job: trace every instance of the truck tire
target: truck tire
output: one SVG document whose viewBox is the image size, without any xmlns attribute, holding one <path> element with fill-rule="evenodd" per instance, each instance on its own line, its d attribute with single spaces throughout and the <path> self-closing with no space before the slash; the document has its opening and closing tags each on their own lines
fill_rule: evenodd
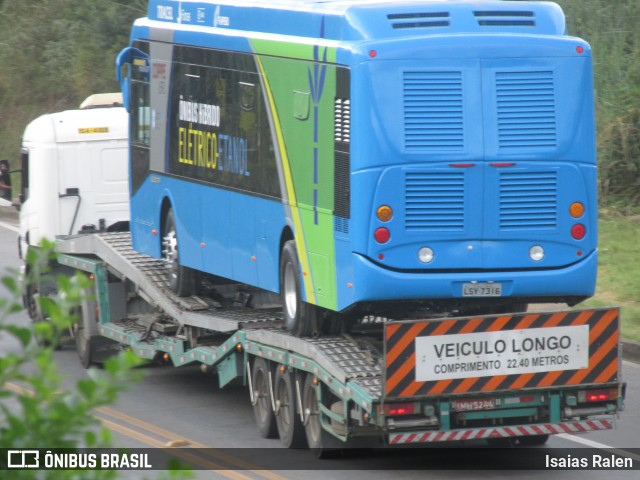
<svg viewBox="0 0 640 480">
<path fill-rule="evenodd" d="M 57 290 L 56 286 L 46 283 L 31 283 L 26 286 L 25 293 L 23 297 L 23 303 L 33 324 L 40 322 L 48 322 L 50 321 L 44 314 L 40 306 L 40 298 L 47 297 L 55 297 Z M 36 336 L 36 342 L 43 347 L 49 347 L 53 345 L 57 351 L 61 349 L 64 339 L 64 332 L 57 332 L 59 333 L 56 337 L 46 339 Z"/>
<path fill-rule="evenodd" d="M 179 254 L 179 246 L 174 213 L 173 209 L 169 209 L 165 217 L 162 234 L 162 256 L 168 267 L 168 271 L 169 283 L 172 291 L 179 297 L 187 297 L 193 295 L 196 289 L 196 272 L 187 267 L 180 265 Z"/>
<path fill-rule="evenodd" d="M 303 389 L 303 404 L 305 433 L 309 449 L 319 458 L 329 458 L 334 457 L 340 453 L 346 446 L 341 441 L 334 437 L 323 429 L 320 418 L 319 399 L 317 391 L 320 387 L 314 384 L 314 375 L 309 372 L 306 377 Z"/>
<path fill-rule="evenodd" d="M 92 337 L 88 334 L 88 330 L 86 327 L 86 320 L 80 307 L 75 312 L 77 319 L 73 327 L 73 331 L 76 349 L 80 362 L 83 368 L 88 369 L 92 364 L 93 344 Z"/>
<path fill-rule="evenodd" d="M 253 405 L 254 417 L 262 438 L 276 438 L 277 434 L 277 429 L 275 416 L 272 408 L 271 395 L 269 385 L 269 363 L 262 358 L 256 357 L 253 363 L 253 369 L 251 374 L 253 393 Z"/>
<path fill-rule="evenodd" d="M 276 406 L 276 423 L 279 437 L 282 443 L 288 448 L 302 448 L 306 446 L 305 432 L 297 408 L 295 386 L 295 375 L 283 368 L 278 368 L 275 378 L 274 393 L 274 398 Z"/>
<path fill-rule="evenodd" d="M 280 270 L 280 292 L 283 305 L 284 321 L 286 330 L 298 337 L 303 337 L 311 334 L 313 326 L 316 322 L 317 311 L 315 306 L 307 303 L 302 300 L 302 290 L 300 278 L 301 271 L 296 248 L 294 240 L 290 240 L 285 243 L 281 253 Z"/>
</svg>

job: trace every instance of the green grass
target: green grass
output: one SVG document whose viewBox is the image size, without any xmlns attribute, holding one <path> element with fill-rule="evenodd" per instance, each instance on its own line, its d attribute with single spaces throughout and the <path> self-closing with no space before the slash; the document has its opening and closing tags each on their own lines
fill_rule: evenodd
<svg viewBox="0 0 640 480">
<path fill-rule="evenodd" d="M 599 221 L 599 265 L 596 296 L 579 306 L 584 307 L 621 306 L 622 336 L 627 339 L 640 340 L 640 252 L 638 245 L 640 238 L 640 216 L 622 216 L 611 210 L 601 210 Z"/>
</svg>

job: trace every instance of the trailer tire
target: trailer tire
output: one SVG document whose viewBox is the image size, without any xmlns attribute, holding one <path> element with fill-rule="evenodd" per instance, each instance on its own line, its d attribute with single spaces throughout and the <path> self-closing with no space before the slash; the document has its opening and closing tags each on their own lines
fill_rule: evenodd
<svg viewBox="0 0 640 480">
<path fill-rule="evenodd" d="M 179 248 L 175 217 L 172 207 L 167 212 L 164 220 L 162 232 L 162 256 L 168 266 L 168 276 L 171 289 L 178 297 L 187 297 L 193 295 L 196 290 L 196 272 L 190 268 L 181 265 L 179 257 Z"/>
<path fill-rule="evenodd" d="M 322 428 L 317 390 L 320 386 L 314 384 L 314 375 L 310 373 L 306 377 L 302 394 L 303 398 L 304 424 L 307 443 L 310 450 L 319 458 L 331 458 L 337 456 L 347 446 L 327 432 Z"/>
<path fill-rule="evenodd" d="M 549 438 L 549 434 L 543 435 L 535 435 L 519 437 L 519 444 L 522 446 L 538 446 L 543 445 L 547 442 Z"/>
<path fill-rule="evenodd" d="M 304 427 L 296 407 L 295 376 L 291 371 L 278 369 L 275 376 L 274 387 L 274 398 L 276 406 L 276 423 L 279 437 L 282 443 L 288 448 L 302 448 L 306 446 L 306 441 Z"/>
<path fill-rule="evenodd" d="M 251 373 L 251 377 L 253 389 L 253 405 L 254 417 L 262 438 L 276 438 L 278 433 L 275 416 L 272 409 L 271 396 L 269 384 L 269 363 L 264 359 L 257 357 L 253 363 L 253 369 Z"/>
<path fill-rule="evenodd" d="M 317 311 L 316 306 L 302 301 L 302 288 L 300 278 L 301 269 L 298 258 L 297 250 L 294 241 L 290 240 L 285 243 L 281 252 L 280 271 L 280 289 L 283 308 L 285 329 L 297 337 L 309 336 L 312 332 L 313 327 L 317 322 Z"/>
</svg>

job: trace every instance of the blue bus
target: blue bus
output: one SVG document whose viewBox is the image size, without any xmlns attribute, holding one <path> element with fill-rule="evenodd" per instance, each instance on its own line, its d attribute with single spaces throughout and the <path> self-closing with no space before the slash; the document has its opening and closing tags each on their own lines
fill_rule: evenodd
<svg viewBox="0 0 640 480">
<path fill-rule="evenodd" d="M 578 303 L 594 294 L 597 263 L 596 157 L 591 49 L 585 41 L 567 35 L 564 13 L 555 3 L 483 0 L 446 2 L 431 0 L 384 1 L 368 0 L 246 0 L 195 1 L 150 0 L 147 17 L 134 22 L 130 44 L 117 58 L 117 72 L 130 116 L 131 230 L 135 250 L 167 261 L 172 291 L 181 296 L 192 295 L 202 274 L 249 285 L 281 295 L 286 328 L 301 337 L 330 324 L 373 313 L 398 318 L 425 312 L 491 313 L 520 310 L 534 302 Z"/>
</svg>

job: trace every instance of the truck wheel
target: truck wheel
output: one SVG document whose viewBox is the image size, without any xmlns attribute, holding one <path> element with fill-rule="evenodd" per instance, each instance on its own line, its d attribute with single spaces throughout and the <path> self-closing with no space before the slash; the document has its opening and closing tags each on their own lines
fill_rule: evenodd
<svg viewBox="0 0 640 480">
<path fill-rule="evenodd" d="M 92 355 L 93 351 L 92 338 L 88 333 L 85 324 L 85 320 L 81 309 L 80 308 L 75 311 L 77 319 L 73 327 L 73 333 L 75 341 L 76 349 L 81 365 L 86 369 L 92 365 Z"/>
<path fill-rule="evenodd" d="M 549 434 L 545 435 L 535 435 L 519 437 L 518 441 L 519 441 L 520 445 L 525 446 L 536 446 L 543 445 L 549 440 Z"/>
<path fill-rule="evenodd" d="M 275 377 L 274 393 L 276 409 L 276 421 L 279 438 L 286 447 L 291 448 L 301 448 L 306 446 L 304 428 L 296 407 L 296 399 L 294 375 L 285 369 L 282 371 L 279 367 Z"/>
<path fill-rule="evenodd" d="M 275 417 L 272 408 L 269 384 L 269 366 L 268 362 L 261 358 L 257 357 L 254 362 L 251 378 L 253 391 L 253 405 L 254 417 L 259 429 L 260 433 L 263 438 L 275 438 L 277 435 L 277 429 Z"/>
<path fill-rule="evenodd" d="M 315 306 L 302 301 L 301 297 L 300 266 L 298 259 L 297 251 L 294 240 L 286 241 L 282 251 L 280 266 L 280 288 L 283 307 L 285 328 L 294 335 L 299 337 L 308 336 L 312 330 L 312 326 L 315 322 L 317 313 Z"/>
<path fill-rule="evenodd" d="M 169 281 L 171 289 L 177 296 L 182 297 L 192 296 L 195 292 L 196 286 L 196 277 L 195 273 L 192 269 L 180 265 L 179 256 L 179 248 L 173 209 L 168 209 L 163 226 L 162 243 L 162 256 L 168 266 L 169 274 Z"/>
<path fill-rule="evenodd" d="M 56 287 L 50 284 L 33 283 L 27 285 L 23 299 L 23 303 L 31 319 L 33 324 L 40 322 L 47 322 L 51 321 L 45 315 L 40 306 L 40 298 L 47 297 L 54 297 L 57 292 Z M 56 332 L 56 337 L 47 339 L 36 337 L 36 342 L 43 347 L 49 347 L 53 345 L 57 351 L 61 349 L 67 337 L 64 332 Z"/>
<path fill-rule="evenodd" d="M 322 428 L 317 390 L 320 386 L 314 385 L 314 375 L 309 373 L 306 377 L 302 394 L 303 398 L 304 424 L 306 437 L 309 448 L 318 458 L 329 458 L 337 455 L 346 446 Z"/>
</svg>

